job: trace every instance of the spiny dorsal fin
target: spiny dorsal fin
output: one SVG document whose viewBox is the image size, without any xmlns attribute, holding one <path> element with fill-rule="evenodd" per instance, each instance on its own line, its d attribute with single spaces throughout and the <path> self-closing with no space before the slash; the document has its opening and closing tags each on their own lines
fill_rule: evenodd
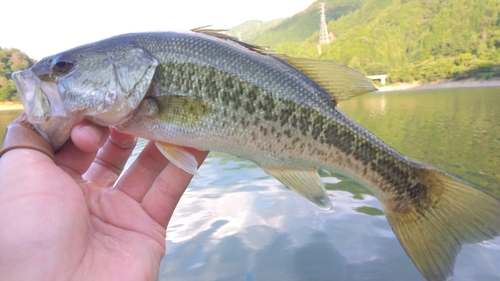
<svg viewBox="0 0 500 281">
<path fill-rule="evenodd" d="M 191 31 L 208 35 L 216 37 L 220 39 L 229 40 L 234 42 L 250 50 L 266 55 L 273 54 L 273 51 L 269 50 L 269 48 L 268 47 L 260 46 L 245 42 L 238 40 L 237 38 L 227 34 L 227 30 L 223 29 L 213 29 L 207 28 L 211 26 L 209 25 L 210 26 L 205 26 L 193 29 Z"/>
<path fill-rule="evenodd" d="M 291 57 L 283 55 L 275 55 L 279 58 L 282 59 L 306 75 L 314 81 L 330 94 L 334 99 L 335 104 L 347 99 L 378 90 L 364 75 L 357 71 L 344 65 L 333 62 Z"/>
</svg>

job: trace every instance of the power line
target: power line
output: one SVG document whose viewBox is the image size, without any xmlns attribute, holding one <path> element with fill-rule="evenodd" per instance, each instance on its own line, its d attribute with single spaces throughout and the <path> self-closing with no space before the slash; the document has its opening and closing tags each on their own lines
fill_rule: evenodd
<svg viewBox="0 0 500 281">
<path fill-rule="evenodd" d="M 325 3 L 321 3 L 321 8 L 320 23 L 319 40 L 318 45 L 327 44 L 331 43 L 330 42 L 330 41 L 327 28 L 325 16 Z"/>
</svg>

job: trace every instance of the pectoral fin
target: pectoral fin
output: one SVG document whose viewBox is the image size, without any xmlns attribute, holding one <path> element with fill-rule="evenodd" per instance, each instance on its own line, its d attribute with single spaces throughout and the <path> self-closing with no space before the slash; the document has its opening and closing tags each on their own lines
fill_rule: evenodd
<svg viewBox="0 0 500 281">
<path fill-rule="evenodd" d="M 198 164 L 194 156 L 185 150 L 183 147 L 167 143 L 161 142 L 154 142 L 159 150 L 168 160 L 176 165 L 176 166 L 193 175 L 199 175 L 197 170 Z"/>
<path fill-rule="evenodd" d="M 321 208 L 327 210 L 333 208 L 322 181 L 316 169 L 308 169 L 304 170 L 290 169 L 276 167 L 268 168 L 263 168 L 263 170 L 277 179 L 289 188 L 307 199 Z"/>
</svg>

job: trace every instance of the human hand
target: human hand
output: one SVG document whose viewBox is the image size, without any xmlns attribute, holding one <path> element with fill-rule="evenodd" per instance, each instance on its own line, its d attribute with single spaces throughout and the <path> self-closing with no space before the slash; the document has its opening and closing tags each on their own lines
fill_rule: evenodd
<svg viewBox="0 0 500 281">
<path fill-rule="evenodd" d="M 16 149 L 6 152 L 0 159 L 0 280 L 157 280 L 159 265 L 165 251 L 165 230 L 176 205 L 193 176 L 170 163 L 150 142 L 112 189 L 135 145 L 135 138 L 85 121 L 73 129 L 71 139 L 55 155 L 55 163 L 44 153 L 30 149 Z M 208 153 L 187 148 L 200 164 Z"/>
</svg>

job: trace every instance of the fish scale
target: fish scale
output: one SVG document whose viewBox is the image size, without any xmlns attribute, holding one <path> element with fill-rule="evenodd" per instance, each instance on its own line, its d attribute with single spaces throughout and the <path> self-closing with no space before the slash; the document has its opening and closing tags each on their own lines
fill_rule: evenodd
<svg viewBox="0 0 500 281">
<path fill-rule="evenodd" d="M 313 203 L 324 209 L 331 208 L 331 203 L 317 170 L 323 169 L 350 176 L 372 190 L 381 203 L 388 221 L 401 244 L 426 280 L 448 280 L 452 275 L 453 265 L 462 245 L 496 237 L 500 234 L 500 201 L 468 183 L 428 165 L 414 161 L 400 154 L 341 112 L 336 106 L 339 102 L 375 90 L 372 84 L 359 72 L 335 63 L 296 58 L 273 54 L 257 46 L 242 42 L 213 30 L 197 29 L 189 32 L 165 32 L 125 34 L 82 46 L 42 59 L 30 69 L 14 73 L 13 77 L 30 120 L 56 150 L 69 138 L 72 127 L 86 118 L 99 124 L 113 126 L 123 132 L 150 139 L 171 162 L 190 173 L 197 174 L 197 162 L 183 147 L 225 152 L 254 161 L 265 171 Z"/>
<path fill-rule="evenodd" d="M 363 178 L 368 185 L 377 187 L 376 193 L 386 192 L 392 189 L 396 192 L 395 198 L 401 201 L 419 205 L 429 205 L 424 200 L 430 200 L 427 195 L 426 186 L 412 180 L 415 176 L 416 170 L 409 168 L 422 167 L 415 162 L 410 162 L 358 125 L 348 119 L 332 106 L 329 116 L 335 116 L 328 118 L 310 109 L 293 102 L 275 97 L 270 93 L 232 74 L 214 68 L 189 63 L 185 64 L 175 62 L 162 64 L 153 82 L 161 93 L 171 93 L 182 96 L 189 96 L 207 102 L 211 107 L 213 117 L 200 125 L 202 133 L 197 134 L 201 140 L 193 141 L 192 145 L 204 149 L 221 151 L 249 159 L 263 166 L 276 165 L 285 166 L 290 165 L 294 168 L 310 167 L 330 169 L 358 178 Z M 169 139 L 165 136 L 156 136 L 157 138 L 181 145 L 192 133 L 183 129 L 184 133 Z M 227 131 L 227 127 L 223 120 L 230 120 L 238 125 L 243 131 Z M 231 137 L 230 142 L 221 142 L 214 146 L 212 139 L 220 140 L 224 136 Z M 268 128 L 277 132 L 268 135 Z M 356 161 L 360 161 L 362 165 L 352 165 Z M 306 146 L 318 140 L 319 144 Z M 339 149 L 335 156 L 332 148 Z M 385 184 L 377 182 L 381 177 Z M 198 79 L 190 80 L 195 74 Z M 406 187 L 400 190 L 394 186 Z M 253 144 L 245 144 L 249 139 Z M 367 164 L 371 169 L 368 173 Z M 206 88 L 201 90 L 204 84 Z"/>
<path fill-rule="evenodd" d="M 327 152 L 333 147 L 339 147 L 344 153 L 359 158 L 366 163 L 379 161 L 379 155 L 392 156 L 392 165 L 376 165 L 391 170 L 398 169 L 397 163 L 404 166 L 406 162 L 401 161 L 402 157 L 392 149 L 385 151 L 372 145 L 373 143 L 384 148 L 389 147 L 365 130 L 359 130 L 359 125 L 346 119 L 341 122 L 327 118 L 319 114 L 314 110 L 310 110 L 290 101 L 280 100 L 264 90 L 232 74 L 218 70 L 214 68 L 191 64 L 174 63 L 163 63 L 153 81 L 158 89 L 159 93 L 170 93 L 182 96 L 187 96 L 206 101 L 211 105 L 213 118 L 199 127 L 209 128 L 208 134 L 213 131 L 218 132 L 223 132 L 226 124 L 220 123 L 229 119 L 251 133 L 241 136 L 246 141 L 248 136 L 251 141 L 261 140 L 265 143 L 270 143 L 269 138 L 279 138 L 284 147 L 279 148 L 265 149 L 272 151 L 283 151 L 275 155 L 284 154 L 285 149 L 297 152 L 295 139 L 300 139 L 306 137 L 318 140 L 321 144 L 326 143 L 328 147 L 321 148 L 317 145 L 314 151 L 303 151 L 301 158 L 313 154 L 326 156 L 320 165 L 314 157 L 314 165 L 326 168 L 333 168 L 336 162 L 329 159 L 335 159 L 332 154 Z M 237 152 L 229 150 L 224 152 L 240 155 L 261 164 L 267 164 L 254 157 L 250 157 L 255 151 L 244 153 L 240 147 Z M 332 107 L 329 115 L 340 119 L 345 117 Z M 200 136 L 202 142 L 205 139 L 209 146 L 213 146 L 210 139 L 206 139 L 207 136 Z M 300 140 L 302 147 L 306 144 L 314 141 Z M 227 145 L 223 145 L 216 150 L 227 150 Z M 276 133 L 267 135 L 268 129 Z M 184 140 L 186 136 L 179 136 L 178 140 Z M 339 124 L 350 124 L 352 127 L 343 126 Z M 292 129 L 301 133 L 290 133 Z M 197 80 L 189 79 L 196 75 Z M 204 146 L 201 142 L 195 146 Z M 258 149 L 264 149 L 259 143 Z M 219 135 L 212 138 L 220 139 Z M 359 132 L 353 132 L 355 128 Z"/>
</svg>

